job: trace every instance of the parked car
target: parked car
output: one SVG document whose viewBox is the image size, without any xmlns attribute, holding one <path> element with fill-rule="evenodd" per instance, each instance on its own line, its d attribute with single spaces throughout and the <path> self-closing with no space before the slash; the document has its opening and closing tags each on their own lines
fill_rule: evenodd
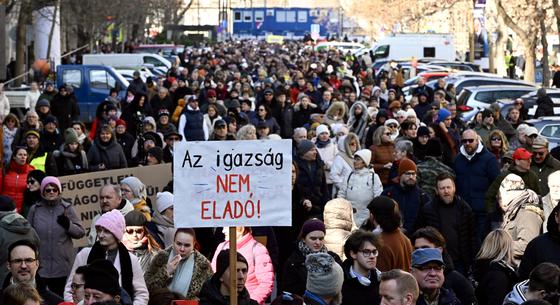
<svg viewBox="0 0 560 305">
<path fill-rule="evenodd" d="M 437 65 L 447 67 L 455 70 L 466 71 L 479 72 L 483 72 L 480 66 L 479 65 L 468 62 L 446 61 L 438 60 L 434 60 L 427 63 L 430 64 Z"/>
<path fill-rule="evenodd" d="M 499 86 L 487 86 L 467 87 L 463 89 L 457 100 L 457 109 L 462 120 L 469 121 L 481 110 L 489 108 L 491 104 L 502 99 L 507 99 L 511 100 L 522 96 L 535 90 L 533 87 L 523 86 L 497 85 Z"/>
<path fill-rule="evenodd" d="M 552 117 L 542 117 L 535 119 L 527 120 L 526 123 L 535 127 L 538 131 L 539 135 L 545 137 L 549 142 L 549 149 L 552 149 L 560 144 L 560 117 L 555 117 L 557 116 Z"/>
<path fill-rule="evenodd" d="M 536 111 L 537 107 L 536 100 L 537 102 L 537 89 L 531 92 L 524 95 L 520 97 L 524 100 L 524 105 L 527 110 L 528 108 L 528 113 L 529 119 L 533 117 Z M 551 98 L 554 103 L 554 112 L 556 115 L 560 115 L 560 89 L 553 89 L 549 88 L 546 89 L 547 95 Z M 510 108 L 514 106 L 513 103 L 514 103 L 513 99 L 501 100 L 500 103 L 504 105 L 501 110 L 502 115 L 505 117 L 508 113 Z"/>
</svg>

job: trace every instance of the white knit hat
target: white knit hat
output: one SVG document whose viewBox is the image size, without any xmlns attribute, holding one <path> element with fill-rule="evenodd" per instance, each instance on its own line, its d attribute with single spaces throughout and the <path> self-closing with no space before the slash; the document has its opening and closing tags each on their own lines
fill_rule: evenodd
<svg viewBox="0 0 560 305">
<path fill-rule="evenodd" d="M 365 163 L 367 167 L 370 163 L 371 159 L 371 154 L 372 156 L 371 150 L 367 149 L 363 149 L 359 150 L 354 153 L 354 157 L 359 156 Z"/>
<path fill-rule="evenodd" d="M 316 127 L 316 135 L 320 135 L 320 134 L 325 132 L 330 134 L 329 128 L 326 125 L 322 124 Z"/>
<path fill-rule="evenodd" d="M 163 213 L 168 208 L 173 206 L 174 202 L 174 196 L 172 193 L 168 192 L 158 192 L 156 196 L 157 197 L 156 202 L 156 206 L 159 213 Z"/>
</svg>

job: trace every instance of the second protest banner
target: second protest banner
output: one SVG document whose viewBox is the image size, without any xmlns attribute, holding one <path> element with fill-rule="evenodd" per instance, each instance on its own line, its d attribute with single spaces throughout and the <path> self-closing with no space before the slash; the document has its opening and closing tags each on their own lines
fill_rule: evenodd
<svg viewBox="0 0 560 305">
<path fill-rule="evenodd" d="M 175 227 L 264 226 L 291 226 L 291 183 L 292 145 L 290 140 L 267 140 L 265 141 L 225 141 L 177 143 L 174 148 L 174 184 L 175 202 L 180 203 L 175 205 Z"/>
</svg>

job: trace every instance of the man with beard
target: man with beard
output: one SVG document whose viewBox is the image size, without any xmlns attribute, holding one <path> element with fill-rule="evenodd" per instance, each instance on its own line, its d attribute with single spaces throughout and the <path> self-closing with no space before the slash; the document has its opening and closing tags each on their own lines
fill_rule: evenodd
<svg viewBox="0 0 560 305">
<path fill-rule="evenodd" d="M 417 183 L 417 169 L 416 164 L 411 160 L 406 158 L 401 160 L 398 168 L 399 184 L 394 184 L 385 189 L 382 194 L 394 199 L 398 203 L 400 210 L 403 215 L 403 226 L 407 233 L 410 234 L 414 231 L 414 225 L 421 207 L 429 203 L 431 199 L 428 194 L 421 190 Z"/>
</svg>

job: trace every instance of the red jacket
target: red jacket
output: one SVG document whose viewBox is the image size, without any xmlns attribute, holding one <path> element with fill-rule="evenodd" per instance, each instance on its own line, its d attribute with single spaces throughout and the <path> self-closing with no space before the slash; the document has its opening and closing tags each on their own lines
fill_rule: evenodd
<svg viewBox="0 0 560 305">
<path fill-rule="evenodd" d="M 10 162 L 8 169 L 2 175 L 2 180 L 1 194 L 11 197 L 15 202 L 18 213 L 21 213 L 23 202 L 24 192 L 27 186 L 27 174 L 36 168 L 28 164 L 20 165 L 14 162 Z"/>
</svg>

